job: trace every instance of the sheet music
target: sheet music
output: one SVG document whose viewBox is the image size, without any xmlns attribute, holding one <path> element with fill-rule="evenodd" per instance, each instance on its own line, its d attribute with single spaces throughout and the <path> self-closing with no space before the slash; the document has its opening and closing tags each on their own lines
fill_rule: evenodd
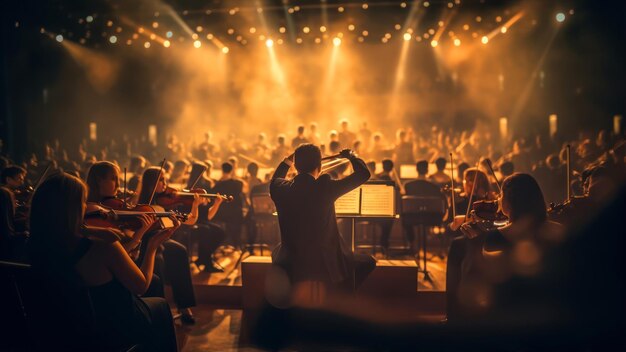
<svg viewBox="0 0 626 352">
<path fill-rule="evenodd" d="M 416 165 L 404 164 L 400 166 L 400 178 L 403 179 L 415 179 L 417 178 L 417 174 Z"/>
<path fill-rule="evenodd" d="M 345 194 L 339 198 L 335 202 L 335 210 L 336 214 L 359 214 L 360 200 L 360 188 L 357 188 Z"/>
<path fill-rule="evenodd" d="M 361 186 L 361 215 L 373 215 L 394 216 L 395 194 L 395 190 L 393 186 L 387 185 L 373 185 L 366 184 Z"/>
</svg>

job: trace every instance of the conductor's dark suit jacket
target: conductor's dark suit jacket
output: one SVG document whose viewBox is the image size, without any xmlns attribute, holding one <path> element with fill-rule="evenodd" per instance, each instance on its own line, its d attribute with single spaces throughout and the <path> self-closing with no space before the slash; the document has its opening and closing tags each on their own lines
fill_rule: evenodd
<svg viewBox="0 0 626 352">
<path fill-rule="evenodd" d="M 339 232 L 337 224 L 334 203 L 337 198 L 361 185 L 369 179 L 370 174 L 363 160 L 353 157 L 350 161 L 355 172 L 342 180 L 333 180 L 326 174 L 316 179 L 308 174 L 300 174 L 292 180 L 285 180 L 289 167 L 284 161 L 277 167 L 270 184 L 270 194 L 276 206 L 281 233 L 281 244 L 272 255 L 273 263 L 283 267 L 294 282 L 308 280 L 338 283 L 346 280 L 350 277 L 352 256 L 350 248 L 343 240 Z"/>
</svg>

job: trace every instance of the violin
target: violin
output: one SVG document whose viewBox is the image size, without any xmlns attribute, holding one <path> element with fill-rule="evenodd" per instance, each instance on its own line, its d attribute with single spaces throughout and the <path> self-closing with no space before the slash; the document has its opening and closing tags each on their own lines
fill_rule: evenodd
<svg viewBox="0 0 626 352">
<path fill-rule="evenodd" d="M 97 227 L 113 227 L 122 230 L 138 231 L 143 225 L 140 219 L 141 215 L 151 215 L 161 219 L 174 216 L 184 222 L 187 220 L 186 216 L 177 212 L 167 211 L 146 205 L 140 205 L 130 208 L 126 208 L 120 200 L 112 198 L 103 201 L 104 204 L 88 203 L 86 212 L 84 218 L 86 225 Z M 163 228 L 162 222 L 155 222 L 148 231 L 157 230 Z"/>
<path fill-rule="evenodd" d="M 580 210 L 589 207 L 589 200 L 588 196 L 572 196 L 563 202 L 559 203 L 550 203 L 547 211 L 548 213 L 548 217 L 552 220 L 560 223 L 564 223 Z"/>
<path fill-rule="evenodd" d="M 229 196 L 217 194 L 208 194 L 205 189 L 199 188 L 188 190 L 179 191 L 171 187 L 167 187 L 164 192 L 155 195 L 155 203 L 166 208 L 171 208 L 177 206 L 184 206 L 191 207 L 193 203 L 195 194 L 198 194 L 202 198 L 206 198 L 210 199 L 219 198 L 226 202 L 230 202 L 234 199 L 233 196 Z"/>
</svg>

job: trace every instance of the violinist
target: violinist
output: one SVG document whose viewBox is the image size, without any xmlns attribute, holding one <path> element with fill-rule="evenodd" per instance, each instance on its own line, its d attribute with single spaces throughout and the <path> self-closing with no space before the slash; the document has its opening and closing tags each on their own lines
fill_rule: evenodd
<svg viewBox="0 0 626 352">
<path fill-rule="evenodd" d="M 191 324 L 195 323 L 195 319 L 190 308 L 196 305 L 195 297 L 189 263 L 189 255 L 186 247 L 182 244 L 169 238 L 163 244 L 155 266 L 155 273 L 171 284 L 174 300 L 181 314 L 181 320 L 185 323 Z M 138 199 L 139 204 L 149 204 L 154 192 L 154 198 L 166 191 L 167 186 L 163 172 L 157 167 L 149 167 L 143 172 Z M 198 195 L 195 195 L 192 207 L 192 211 L 185 224 L 191 225 L 194 224 L 198 216 L 198 207 L 202 201 Z"/>
<path fill-rule="evenodd" d="M 87 202 L 93 204 L 100 204 L 109 200 L 116 199 L 119 187 L 120 172 L 118 166 L 108 161 L 101 161 L 93 164 L 88 171 L 86 180 L 89 190 Z M 123 241 L 122 245 L 132 257 L 137 258 L 138 253 L 142 239 L 155 221 L 154 217 L 145 214 L 137 216 L 142 225 L 138 230 L 133 232 L 127 229 L 122 232 L 120 229 L 114 227 L 107 230 L 122 238 L 129 238 L 129 241 Z M 103 229 L 86 228 L 89 233 L 96 236 L 102 234 Z"/>
<path fill-rule="evenodd" d="M 503 180 L 500 202 L 501 211 L 510 219 L 507 225 L 484 232 L 475 227 L 461 227 L 467 239 L 467 252 L 462 264 L 462 276 L 459 283 L 447 288 L 448 293 L 454 296 L 447 299 L 456 298 L 448 309 L 448 319 L 468 318 L 468 314 L 485 314 L 480 310 L 486 306 L 497 311 L 496 302 L 485 302 L 485 293 L 490 291 L 498 282 L 506 281 L 517 275 L 533 275 L 540 266 L 541 256 L 545 248 L 558 244 L 563 240 L 563 227 L 559 224 L 548 220 L 544 197 L 536 180 L 528 174 L 516 173 Z M 509 300 L 518 300 L 524 297 L 507 297 L 500 300 L 501 305 Z"/>
<path fill-rule="evenodd" d="M 224 241 L 226 235 L 224 230 L 211 221 L 219 209 L 225 198 L 219 196 L 214 198 L 210 206 L 203 204 L 198 207 L 198 220 L 194 225 L 184 226 L 182 231 L 176 234 L 176 240 L 180 242 L 189 243 L 185 237 L 198 243 L 198 258 L 195 263 L 201 271 L 209 273 L 220 272 L 224 270 L 215 260 L 213 256 L 214 253 Z M 211 191 L 211 185 L 205 177 L 201 177 L 194 187 L 191 178 L 187 184 L 187 189 L 201 189 L 207 191 Z M 206 165 L 199 163 L 193 163 L 191 175 L 195 175 L 199 172 L 205 175 Z"/>
<path fill-rule="evenodd" d="M 50 301 L 42 314 L 53 316 L 56 323 L 46 327 L 43 336 L 38 335 L 39 340 L 33 342 L 38 346 L 37 350 L 64 350 L 85 350 L 85 346 L 80 347 L 71 345 L 87 338 L 94 348 L 93 336 L 72 336 L 67 340 L 67 329 L 76 325 L 76 321 L 69 321 L 67 310 L 77 302 L 71 300 L 77 296 L 72 293 L 79 287 L 88 289 L 97 327 L 100 348 L 111 350 L 123 345 L 139 343 L 149 351 L 173 351 L 177 349 L 176 336 L 169 306 L 165 300 L 160 298 L 139 298 L 150 285 L 154 266 L 155 253 L 160 244 L 169 237 L 178 225 L 176 219 L 171 220 L 176 224 L 173 228 L 161 231 L 150 239 L 143 260 L 138 264 L 134 263 L 117 240 L 87 239 L 80 232 L 86 207 L 87 187 L 79 178 L 62 173 L 58 173 L 48 178 L 36 189 L 32 200 L 30 224 L 31 234 L 28 246 L 33 272 L 40 273 L 44 292 L 39 292 Z"/>
<path fill-rule="evenodd" d="M 459 289 L 463 276 L 464 264 L 471 261 L 473 256 L 476 256 L 477 248 L 482 248 L 482 237 L 478 238 L 471 238 L 465 235 L 460 228 L 463 224 L 467 222 L 466 214 L 456 216 L 450 226 L 453 231 L 457 231 L 457 236 L 451 243 L 448 255 L 446 274 L 446 305 L 448 313 L 448 320 L 453 320 L 458 318 L 460 313 L 460 297 L 458 297 Z M 476 168 L 467 168 L 463 174 L 463 192 L 461 200 L 456 203 L 456 207 L 459 211 L 468 213 L 469 206 L 477 201 L 492 200 L 496 198 L 490 190 L 490 184 L 486 174 Z"/>
<path fill-rule="evenodd" d="M 16 202 L 15 191 L 23 186 L 26 174 L 26 170 L 18 166 L 7 166 L 2 172 L 0 176 L 2 183 L 0 187 L 0 258 L 9 259 L 18 259 L 23 253 L 23 248 L 26 240 L 25 227 L 25 217 L 21 222 L 16 220 Z"/>
</svg>

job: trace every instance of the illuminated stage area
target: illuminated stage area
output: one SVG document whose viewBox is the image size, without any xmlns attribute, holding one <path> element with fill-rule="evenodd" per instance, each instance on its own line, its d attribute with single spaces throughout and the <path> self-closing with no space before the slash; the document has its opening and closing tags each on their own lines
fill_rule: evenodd
<svg viewBox="0 0 626 352">
<path fill-rule="evenodd" d="M 0 14 L 0 320 L 9 328 L 0 340 L 0 350 L 186 351 L 519 350 L 625 350 L 625 278 L 626 148 L 624 82 L 626 2 L 575 0 L 48 0 L 2 1 Z"/>
</svg>

